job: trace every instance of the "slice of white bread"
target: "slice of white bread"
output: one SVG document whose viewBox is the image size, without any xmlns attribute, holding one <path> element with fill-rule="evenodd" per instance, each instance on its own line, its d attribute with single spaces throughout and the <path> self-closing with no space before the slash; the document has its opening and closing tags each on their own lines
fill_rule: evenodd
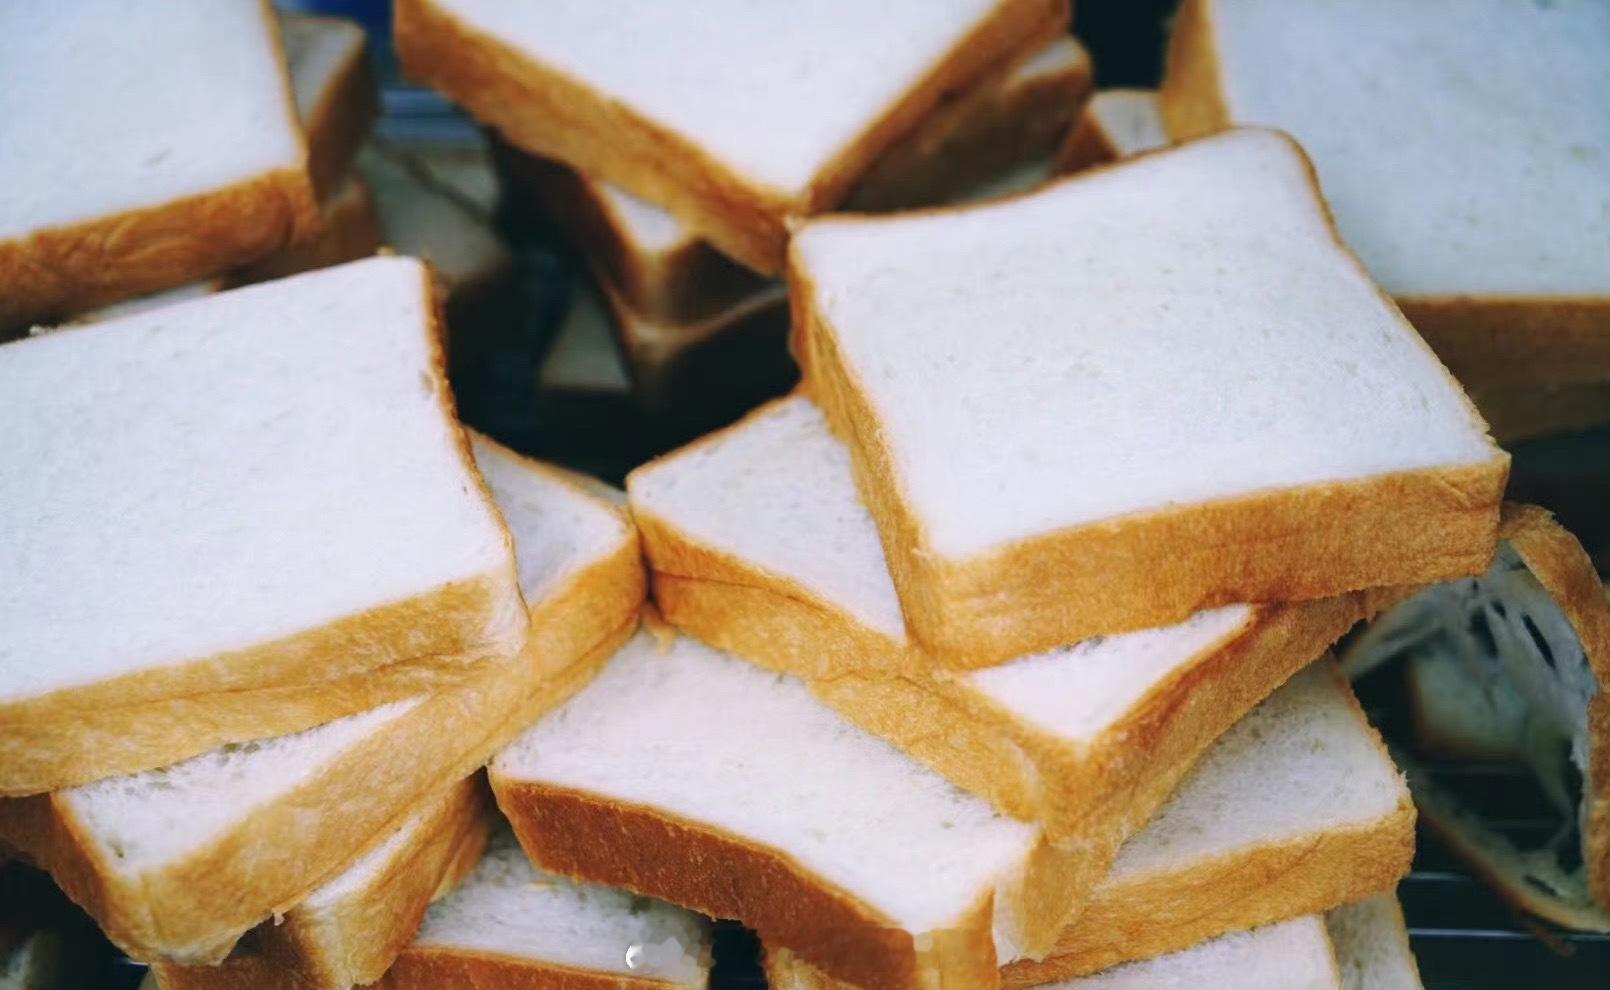
<svg viewBox="0 0 1610 990">
<path fill-rule="evenodd" d="M 521 655 L 489 665 L 458 686 L 392 703 L 293 735 L 226 747 L 168 767 L 40 796 L 0 802 L 0 842 L 12 845 L 52 873 L 59 886 L 92 915 L 111 939 L 133 957 L 204 965 L 222 960 L 240 935 L 270 915 L 289 909 L 364 853 L 435 788 L 469 775 L 525 725 L 580 687 L 634 627 L 645 587 L 635 530 L 624 512 L 592 484 L 530 461 L 476 437 L 477 462 L 518 540 L 519 587 L 530 609 L 530 626 Z"/>
<path fill-rule="evenodd" d="M 1342 990 L 1425 990 L 1419 976 L 1417 963 L 1410 947 L 1402 909 L 1394 895 L 1381 894 L 1359 902 L 1337 908 L 1325 914 L 1325 923 L 1340 965 Z"/>
<path fill-rule="evenodd" d="M 631 383 L 623 357 L 615 339 L 610 315 L 599 292 L 589 280 L 579 278 L 573 281 L 570 306 L 556 330 L 538 370 L 537 383 L 539 391 L 593 393 L 626 399 L 631 391 Z"/>
<path fill-rule="evenodd" d="M 1175 23 L 1161 96 L 1163 113 L 1175 139 L 1245 123 L 1280 128 L 1292 134 L 1311 154 L 1342 235 L 1461 381 L 1474 385 L 1605 381 L 1610 372 L 1610 220 L 1605 204 L 1610 172 L 1610 63 L 1602 42 L 1610 33 L 1610 9 L 1596 1 L 1520 4 L 1499 0 L 1429 0 L 1406 6 L 1389 0 L 1318 0 L 1295 13 L 1280 0 L 1188 0 Z"/>
<path fill-rule="evenodd" d="M 1532 769 L 1549 811 L 1566 827 L 1540 848 L 1521 849 L 1493 823 L 1484 820 L 1450 780 L 1440 780 L 1408 752 L 1400 756 L 1427 822 L 1505 896 L 1527 910 L 1572 927 L 1610 930 L 1610 692 L 1610 608 L 1603 585 L 1579 542 L 1540 508 L 1506 504 L 1500 553 L 1485 576 L 1432 588 L 1383 615 L 1350 644 L 1344 661 L 1358 678 L 1389 662 L 1414 662 L 1422 655 L 1450 658 L 1469 682 L 1467 701 L 1422 706 L 1416 720 L 1439 740 L 1500 755 Z M 1579 833 L 1580 856 L 1562 851 L 1562 843 Z M 1580 796 L 1573 792 L 1572 779 L 1580 779 Z"/>
<path fill-rule="evenodd" d="M 1055 951 L 1042 961 L 1013 961 L 1002 974 L 1006 985 L 1017 988 L 1096 972 L 1121 963 L 1180 950 L 1218 935 L 1321 912 L 1393 889 L 1407 872 L 1414 852 L 1414 810 L 1401 775 L 1328 659 L 1303 671 L 1230 730 L 1197 764 L 1155 818 L 1126 845 L 1080 917 L 1063 932 Z"/>
<path fill-rule="evenodd" d="M 1336 238 L 1300 148 L 1274 132 L 1244 129 L 1069 177 L 1014 200 L 886 217 L 838 217 L 808 222 L 792 241 L 790 269 L 795 341 L 808 389 L 849 444 L 859 485 L 880 531 L 908 622 L 918 640 L 958 663 L 980 666 L 1089 637 L 1176 622 L 1201 609 L 1234 602 L 1301 600 L 1369 587 L 1417 583 L 1479 572 L 1490 561 L 1508 464 L 1458 385 Z"/>
<path fill-rule="evenodd" d="M 992 986 L 998 961 L 1028 942 L 1048 948 L 1061 915 L 1059 878 L 1068 857 L 1052 854 L 1029 826 L 1007 819 L 813 699 L 803 681 L 769 672 L 682 636 L 660 643 L 646 631 L 625 646 L 587 688 L 500 753 L 489 768 L 494 793 L 533 862 L 545 869 L 667 900 L 715 917 L 735 918 L 839 977 L 891 990 L 953 980 L 964 986 Z"/>
<path fill-rule="evenodd" d="M 1058 153 L 1056 165 L 1059 171 L 1068 172 L 1107 163 L 1166 146 L 1169 140 L 1162 121 L 1155 91 L 1139 89 L 1112 89 L 1096 92 L 1085 104 L 1077 124 L 1069 133 Z"/>
<path fill-rule="evenodd" d="M 341 18 L 285 12 L 279 15 L 285 56 L 297 111 L 307 140 L 309 174 L 321 201 L 341 188 L 357 152 L 372 127 L 379 110 L 379 93 L 366 56 L 366 38 L 363 29 L 355 22 Z"/>
<path fill-rule="evenodd" d="M 1307 916 L 1252 930 L 1230 933 L 1177 952 L 1121 965 L 1099 973 L 1043 985 L 1043 990 L 1196 990 L 1207 987 L 1232 987 L 1236 990 L 1353 990 L 1342 983 L 1337 960 L 1323 919 Z M 853 990 L 846 984 L 826 977 L 785 950 L 767 951 L 764 964 L 770 990 Z"/>
<path fill-rule="evenodd" d="M 517 212 L 536 215 L 563 228 L 597 274 L 638 319 L 665 325 L 697 324 L 760 292 L 766 281 L 726 257 L 673 215 L 606 182 L 496 143 L 498 167 L 512 188 Z M 1032 53 L 989 75 L 930 114 L 886 153 L 863 180 L 852 202 L 890 200 L 903 191 L 905 202 L 930 203 L 961 194 L 1046 154 L 1089 88 L 1091 69 L 1088 53 L 1070 37 L 1061 35 L 1035 45 Z"/>
<path fill-rule="evenodd" d="M 1106 637 L 973 672 L 948 672 L 909 637 L 873 522 L 857 497 L 848 453 L 807 398 L 794 396 L 765 405 L 735 425 L 632 472 L 627 485 L 649 559 L 658 608 L 667 620 L 705 641 L 772 669 L 807 678 L 817 695 L 854 722 L 892 741 L 960 785 L 1024 820 L 1040 821 L 1053 840 L 1082 846 L 1085 886 L 1100 880 L 1122 840 L 1145 823 L 1198 755 L 1249 710 L 1365 615 L 1364 595 L 1346 595 L 1290 605 L 1236 606 L 1206 611 L 1174 627 Z"/>
<path fill-rule="evenodd" d="M 445 987 L 567 987 L 621 990 L 702 990 L 708 982 L 711 952 L 709 922 L 691 912 L 618 890 L 577 882 L 535 869 L 509 830 L 495 832 L 479 865 L 457 888 L 430 907 L 416 936 L 377 986 L 383 990 L 438 990 Z"/>
<path fill-rule="evenodd" d="M 15 413 L 0 441 L 0 458 L 38 469 L 0 474 L 0 525 L 12 534 L 0 546 L 0 728 L 0 793 L 30 793 L 168 763 L 229 742 L 292 731 L 469 676 L 478 666 L 517 652 L 526 626 L 509 536 L 471 462 L 444 378 L 433 294 L 425 268 L 412 259 L 376 258 L 0 346 L 0 387 Z"/>
<path fill-rule="evenodd" d="M 225 3 L 191 0 L 155 5 L 130 5 L 104 0 L 66 6 L 46 0 L 20 0 L 0 7 L 0 119 L 6 120 L 6 137 L 0 148 L 0 180 L 8 190 L 0 215 L 0 331 L 204 278 L 262 256 L 317 229 L 317 213 L 304 142 L 296 119 L 274 18 L 267 3 Z"/>
<path fill-rule="evenodd" d="M 382 842 L 288 911 L 248 932 L 224 961 L 216 966 L 183 966 L 156 959 L 152 966 L 162 990 L 339 990 L 377 981 L 415 934 L 430 901 L 458 883 L 479 861 L 491 827 L 490 802 L 479 774 L 440 790 L 398 823 Z"/>
<path fill-rule="evenodd" d="M 871 7 L 845 0 L 782 8 L 730 0 L 704 4 L 695 12 L 648 2 L 604 11 L 579 3 L 533 9 L 480 0 L 407 0 L 395 9 L 397 49 L 409 74 L 441 90 L 520 149 L 557 160 L 663 206 L 730 256 L 765 274 L 782 270 L 789 219 L 823 211 L 841 201 L 873 161 L 947 96 L 966 87 L 1009 53 L 1065 27 L 1069 12 L 1065 0 L 900 0 Z"/>
</svg>

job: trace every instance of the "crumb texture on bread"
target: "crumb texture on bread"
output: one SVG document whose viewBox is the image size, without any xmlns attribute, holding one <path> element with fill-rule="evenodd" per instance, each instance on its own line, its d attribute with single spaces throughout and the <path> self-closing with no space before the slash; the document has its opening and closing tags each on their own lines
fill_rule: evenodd
<svg viewBox="0 0 1610 990">
<path fill-rule="evenodd" d="M 1270 132 L 1240 131 L 1063 180 L 1025 197 L 973 207 L 882 218 L 830 218 L 808 223 L 793 241 L 794 335 L 812 393 L 852 450 L 859 485 L 877 522 L 909 622 L 924 643 L 980 664 L 1085 636 L 1167 624 L 1201 608 L 1239 601 L 1287 600 L 1473 572 L 1490 556 L 1506 462 L 1457 384 L 1336 239 L 1302 154 L 1290 141 Z"/>
<path fill-rule="evenodd" d="M 1368 899 L 1336 908 L 1325 915 L 1325 925 L 1334 947 L 1341 972 L 1341 990 L 1424 990 L 1409 943 L 1402 910 L 1394 895 L 1380 894 Z"/>
<path fill-rule="evenodd" d="M 266 6 L 253 3 L 219 4 L 198 0 L 156 5 L 100 0 L 65 7 L 43 0 L 23 0 L 0 9 L 0 118 L 8 123 L 0 164 L 8 191 L 0 211 L 0 325 L 57 316 L 139 293 L 163 289 L 228 269 L 313 231 L 316 213 L 302 135 L 296 120 L 274 24 Z"/>
</svg>

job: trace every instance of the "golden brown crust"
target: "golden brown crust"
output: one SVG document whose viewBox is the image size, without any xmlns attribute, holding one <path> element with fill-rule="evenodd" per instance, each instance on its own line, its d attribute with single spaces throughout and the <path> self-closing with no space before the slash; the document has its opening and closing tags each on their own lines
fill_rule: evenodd
<svg viewBox="0 0 1610 990">
<path fill-rule="evenodd" d="M 790 262 L 793 351 L 805 375 L 805 388 L 850 450 L 857 487 L 876 522 L 911 633 L 952 667 L 981 667 L 1096 636 L 1171 625 L 1202 609 L 1242 602 L 1274 602 L 1320 598 L 1376 586 L 1424 584 L 1483 572 L 1496 544 L 1498 508 L 1508 476 L 1509 456 L 1495 447 L 1486 462 L 1256 492 L 1179 507 L 1138 512 L 1029 537 L 966 558 L 946 559 L 931 548 L 919 519 L 911 512 L 886 434 L 855 371 L 844 362 L 833 328 L 813 305 L 818 294 L 803 259 L 795 253 Z M 1307 179 L 1336 249 L 1348 264 L 1363 268 L 1340 239 L 1320 196 L 1312 165 L 1290 138 L 1284 138 L 1307 166 Z M 1059 180 L 1064 184 L 1084 181 L 1099 168 Z M 875 219 L 843 217 L 837 223 L 877 223 Z M 920 212 L 931 216 L 959 209 L 950 207 Z"/>
<path fill-rule="evenodd" d="M 308 171 L 317 196 L 322 200 L 335 194 L 347 177 L 358 150 L 370 132 L 379 114 L 379 91 L 364 46 L 360 44 L 340 66 L 317 104 L 301 121 L 308 145 Z M 347 22 L 342 19 L 300 14 L 294 16 L 311 20 Z"/>
<path fill-rule="evenodd" d="M 916 988 L 935 975 L 972 981 L 957 986 L 992 985 L 994 965 L 990 897 L 986 897 L 950 929 L 913 936 L 872 907 L 809 872 L 788 855 L 737 836 L 658 810 L 570 789 L 504 777 L 493 769 L 491 779 L 498 803 L 533 863 L 556 873 L 618 887 L 702 911 L 709 916 L 738 919 L 775 944 L 788 946 L 824 970 L 868 987 Z"/>
<path fill-rule="evenodd" d="M 1472 387 L 1471 397 L 1491 427 L 1494 438 L 1504 444 L 1547 435 L 1585 429 L 1610 422 L 1610 380 L 1598 382 L 1558 385 L 1535 385 Z"/>
<path fill-rule="evenodd" d="M 442 990 L 446 988 L 486 988 L 490 990 L 674 990 L 678 985 L 664 981 L 578 969 L 481 951 L 433 946 L 410 946 L 372 990 Z"/>
<path fill-rule="evenodd" d="M 1408 318 L 1458 379 L 1472 388 L 1603 383 L 1610 379 L 1610 297 L 1399 296 L 1396 301 Z"/>
<path fill-rule="evenodd" d="M 231 273 L 227 281 L 233 286 L 274 279 L 356 260 L 375 254 L 383 244 L 380 222 L 368 184 L 354 174 L 321 204 L 321 228 L 311 238 L 283 249 Z"/>
<path fill-rule="evenodd" d="M 572 165 L 666 207 L 728 255 L 761 272 L 776 273 L 783 267 L 788 218 L 820 211 L 838 202 L 874 158 L 920 119 L 948 91 L 962 87 L 994 61 L 1053 20 L 1067 21 L 1066 0 L 1000 0 L 996 8 L 932 68 L 931 72 L 821 170 L 809 189 L 790 191 L 771 189 L 712 159 L 694 140 L 662 127 L 563 72 L 536 62 L 510 47 L 467 26 L 429 0 L 405 0 L 395 7 L 395 33 L 398 52 L 409 74 L 442 90 L 521 149 Z"/>
<path fill-rule="evenodd" d="M 454 785 L 435 805 L 409 845 L 387 868 L 341 901 L 316 911 L 304 904 L 290 910 L 281 922 L 267 921 L 249 933 L 235 952 L 218 966 L 183 966 L 159 960 L 152 965 L 164 990 L 299 990 L 309 987 L 344 987 L 370 983 L 379 978 L 413 937 L 431 899 L 455 885 L 478 861 L 490 829 L 490 804 L 482 779 L 474 776 Z"/>
<path fill-rule="evenodd" d="M 1558 525 L 1547 511 L 1534 506 L 1506 504 L 1501 533 L 1546 591 L 1555 599 L 1580 640 L 1599 689 L 1589 704 L 1589 766 L 1586 778 L 1592 789 L 1584 795 L 1586 809 L 1582 842 L 1589 889 L 1596 901 L 1610 909 L 1610 608 L 1605 589 L 1584 549 L 1575 537 Z"/>
<path fill-rule="evenodd" d="M 938 203 L 953 198 L 1017 166 L 1047 158 L 1072 123 L 1092 86 L 1091 64 L 1087 56 L 1051 72 L 1023 80 L 1016 71 L 1058 39 L 1068 39 L 1066 22 L 1047 21 L 1040 33 L 1004 57 L 982 77 L 962 91 L 948 95 L 896 143 L 889 147 L 856 183 L 844 206 L 848 210 L 884 211 Z"/>
<path fill-rule="evenodd" d="M 260 808 L 219 839 L 179 860 L 133 876 L 119 871 L 56 794 L 0 802 L 0 842 L 10 843 L 51 872 L 63 890 L 98 921 L 109 937 L 134 958 L 209 964 L 223 959 L 239 935 L 270 914 L 284 912 L 365 853 L 387 825 L 401 819 L 433 785 L 468 776 L 527 725 L 582 687 L 635 629 L 644 583 L 635 530 L 628 528 L 620 546 L 605 559 L 582 570 L 532 608 L 526 645 L 518 656 L 490 665 L 457 687 L 437 693 L 354 746 L 330 768 L 269 807 Z M 308 815 L 308 808 L 343 808 L 342 814 Z M 352 793 L 364 793 L 364 802 L 343 800 Z"/>
<path fill-rule="evenodd" d="M 1462 383 L 1473 388 L 1501 386 L 1602 382 L 1610 378 L 1610 296 L 1427 296 L 1403 295 L 1394 300 L 1439 357 Z M 1159 93 L 1159 107 L 1171 139 L 1181 140 L 1203 136 L 1235 125 L 1224 95 L 1224 85 L 1208 0 L 1184 0 L 1170 38 L 1164 80 Z"/>
<path fill-rule="evenodd" d="M 0 328 L 17 329 L 31 322 L 42 322 L 139 295 L 175 287 L 226 272 L 316 232 L 319 210 L 305 171 L 280 169 L 218 189 L 151 207 L 42 230 L 0 244 Z"/>
<path fill-rule="evenodd" d="M 475 464 L 463 431 L 454 431 L 464 474 L 498 524 L 505 547 L 504 560 L 484 574 L 445 584 L 420 595 L 382 605 L 288 637 L 242 649 L 138 671 L 85 686 L 0 705 L 0 795 L 32 794 L 173 763 L 225 744 L 288 734 L 409 695 L 459 685 L 521 650 L 529 620 L 519 591 L 511 537 Z M 428 269 L 419 276 L 431 321 L 426 330 L 431 374 L 424 376 L 448 420 L 457 422 L 453 395 L 447 382 L 439 312 Z"/>
<path fill-rule="evenodd" d="M 1176 15 L 1166 51 L 1164 76 L 1159 89 L 1159 109 L 1171 140 L 1180 141 L 1203 136 L 1232 126 L 1225 96 L 1217 43 L 1213 29 L 1208 0 L 1183 0 Z"/>
</svg>

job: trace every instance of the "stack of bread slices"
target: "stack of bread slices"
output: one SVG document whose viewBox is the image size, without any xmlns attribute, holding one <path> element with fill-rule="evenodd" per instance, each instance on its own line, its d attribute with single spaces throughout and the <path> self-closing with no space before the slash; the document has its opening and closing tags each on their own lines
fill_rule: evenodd
<svg viewBox="0 0 1610 990">
<path fill-rule="evenodd" d="M 551 386 L 632 392 L 639 411 L 671 424 L 729 424 L 633 470 L 623 490 L 519 453 L 462 424 L 447 367 L 496 357 L 477 317 L 508 301 L 513 268 L 479 163 L 411 153 L 370 139 L 377 99 L 356 26 L 235 1 L 19 3 L 0 11 L 0 177 L 38 194 L 0 207 L 0 322 L 26 337 L 0 346 L 0 464 L 0 854 L 41 868 L 161 990 L 720 987 L 714 921 L 739 923 L 757 934 L 774 988 L 1154 988 L 1413 990 L 1421 985 L 1394 890 L 1413 858 L 1417 809 L 1528 909 L 1570 925 L 1599 925 L 1610 890 L 1610 610 L 1581 546 L 1539 509 L 1502 503 L 1510 462 L 1454 374 L 1486 368 L 1470 340 L 1409 322 L 1453 318 L 1393 282 L 1328 199 L 1330 168 L 1263 116 L 1311 106 L 1255 107 L 1274 3 L 1187 0 L 1163 92 L 1097 92 L 1063 0 L 936 0 L 654 3 L 397 0 L 395 38 L 402 66 L 488 127 L 507 215 L 564 230 L 589 274 L 580 315 L 555 346 Z M 1395 670 L 1416 694 L 1416 726 L 1445 749 L 1576 766 L 1569 870 L 1498 843 L 1372 727 L 1351 687 Z M 0 934 L 0 978 L 48 988 L 63 955 L 50 933 Z M 1512 383 L 1531 388 L 1593 350 L 1573 328 Z M 61 122 L 111 135 L 105 156 L 58 155 Z M 1315 3 L 1316 38 L 1344 4 Z"/>
</svg>

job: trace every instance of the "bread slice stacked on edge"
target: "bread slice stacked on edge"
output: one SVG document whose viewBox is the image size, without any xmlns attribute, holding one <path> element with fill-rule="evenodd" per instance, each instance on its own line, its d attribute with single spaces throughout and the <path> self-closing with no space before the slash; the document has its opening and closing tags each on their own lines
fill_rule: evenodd
<svg viewBox="0 0 1610 990">
<path fill-rule="evenodd" d="M 956 665 L 980 666 L 1087 637 L 1181 621 L 1197 610 L 1236 602 L 1309 599 L 1367 587 L 1430 581 L 1479 572 L 1490 560 L 1508 463 L 1461 390 L 1336 238 L 1304 157 L 1292 142 L 1272 132 L 1240 131 L 1136 159 L 999 203 L 886 218 L 838 217 L 807 223 L 791 244 L 795 347 L 810 391 L 850 448 L 857 481 L 880 532 L 908 623 L 918 639 Z"/>
<path fill-rule="evenodd" d="M 1196 758 L 1233 723 L 1364 616 L 1368 604 L 1360 593 L 1289 605 L 1235 606 L 1205 611 L 1174 627 L 1101 638 L 976 671 L 948 670 L 909 639 L 875 526 L 856 496 L 847 448 L 832 436 L 820 412 L 801 396 L 764 406 L 739 424 L 634 472 L 628 484 L 654 578 L 656 601 L 668 620 L 702 639 L 767 667 L 810 679 L 814 693 L 853 722 L 886 737 L 968 790 L 986 796 L 1007 815 L 1042 823 L 1053 842 L 1079 846 L 1081 871 L 1064 892 L 1073 903 L 1105 874 L 1121 842 L 1148 820 Z"/>
<path fill-rule="evenodd" d="M 1540 508 L 1507 505 L 1499 554 L 1486 575 L 1433 588 L 1385 613 L 1349 645 L 1346 667 L 1363 685 L 1401 673 L 1407 682 L 1409 715 L 1389 736 L 1427 822 L 1455 852 L 1520 908 L 1566 926 L 1610 932 L 1610 679 L 1610 610 L 1606 590 L 1579 542 Z M 1537 816 L 1559 824 L 1542 842 L 1526 842 L 1506 833 L 1482 808 L 1484 794 L 1444 768 L 1513 764 L 1538 782 Z"/>
<path fill-rule="evenodd" d="M 265 2 L 220 4 L 199 0 L 153 6 L 102 2 L 66 7 L 44 0 L 7 4 L 0 19 L 0 117 L 8 122 L 1 167 L 9 191 L 0 214 L 0 332 L 217 274 L 311 235 L 319 226 L 314 190 L 308 171 L 308 152 L 296 119 L 274 16 Z"/>
<path fill-rule="evenodd" d="M 1110 89 L 1095 92 L 1084 106 L 1077 124 L 1068 134 L 1055 158 L 1058 171 L 1070 172 L 1115 161 L 1164 147 L 1169 143 L 1155 91 L 1140 89 Z"/>
<path fill-rule="evenodd" d="M 1601 207 L 1610 177 L 1610 109 L 1600 95 L 1610 87 L 1610 67 L 1600 42 L 1610 31 L 1610 11 L 1595 3 L 1511 4 L 1498 0 L 1428 2 L 1406 11 L 1387 0 L 1362 5 L 1329 1 L 1307 5 L 1298 18 L 1276 1 L 1189 0 L 1175 23 L 1161 96 L 1169 133 L 1178 140 L 1236 124 L 1278 127 L 1292 134 L 1312 156 L 1343 237 L 1452 370 L 1473 392 L 1610 382 L 1610 255 L 1600 249 L 1610 235 L 1610 219 Z M 1379 79 L 1393 79 L 1390 93 L 1372 86 Z"/>
</svg>

